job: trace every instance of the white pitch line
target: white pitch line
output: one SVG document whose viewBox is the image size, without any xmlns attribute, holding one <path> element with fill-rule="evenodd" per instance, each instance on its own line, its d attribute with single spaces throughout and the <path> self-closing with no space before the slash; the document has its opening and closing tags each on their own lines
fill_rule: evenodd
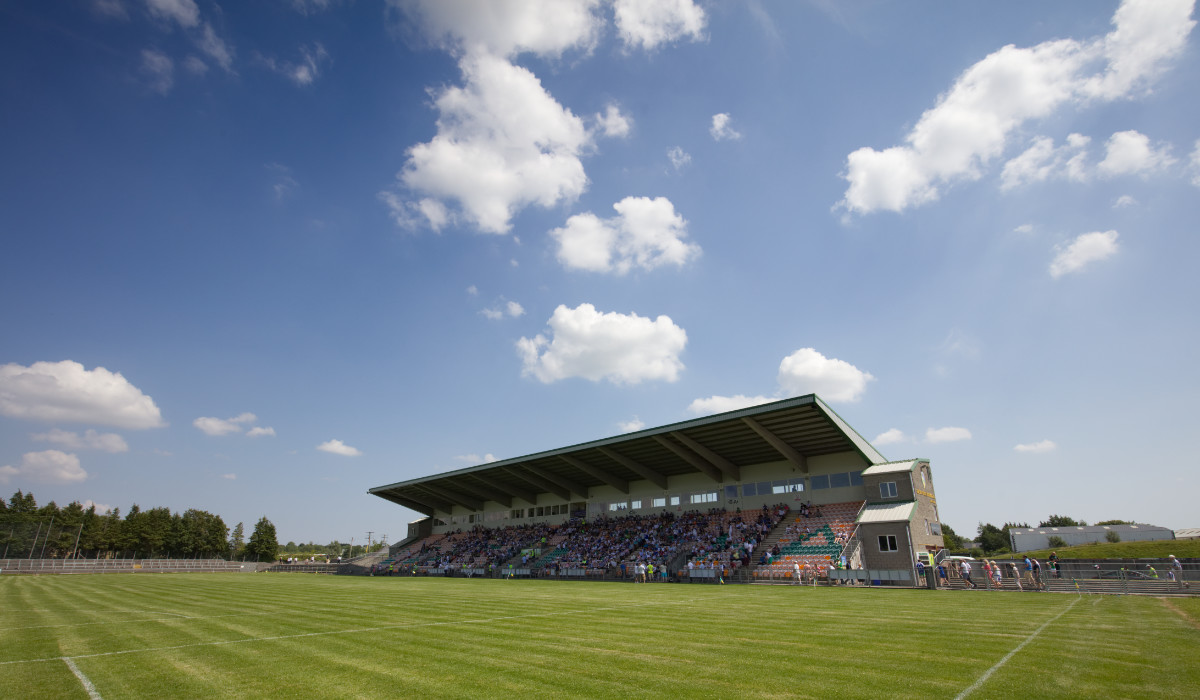
<svg viewBox="0 0 1200 700">
<path fill-rule="evenodd" d="M 71 658 L 62 658 L 68 667 L 82 684 L 89 697 L 93 700 L 102 700 L 102 696 L 99 694 L 94 685 L 82 671 L 78 667 Z"/>
<path fill-rule="evenodd" d="M 1065 614 L 1078 602 L 1079 598 L 1074 598 L 1070 604 L 1052 618 L 1044 623 L 982 675 L 969 687 L 956 696 L 955 700 L 962 700 L 983 685 L 992 674 L 1003 666 L 1043 631 L 1047 627 Z"/>
<path fill-rule="evenodd" d="M 151 621 L 157 621 L 174 620 L 178 618 L 190 620 L 206 620 L 230 617 L 274 615 L 289 611 L 278 610 L 280 611 L 235 613 L 207 616 L 189 616 L 172 613 L 149 611 L 156 614 L 173 615 L 177 617 L 165 618 L 141 618 L 118 620 L 113 620 L 79 623 L 70 623 L 0 628 L 0 632 L 36 629 L 106 625 L 124 624 Z"/>
<path fill-rule="evenodd" d="M 604 611 L 616 611 L 651 605 L 662 605 L 662 600 L 619 607 L 595 608 L 547 613 L 540 613 L 424 623 L 406 623 L 365 628 L 358 628 L 265 637 L 254 637 L 162 647 L 157 647 L 67 656 L 0 661 L 0 666 L 63 660 L 69 662 L 75 659 L 85 659 L 150 652 L 167 651 L 190 648 L 282 640 L 343 634 L 350 634 L 376 632 L 388 630 L 487 623 L 507 620 L 572 615 Z M 671 604 L 691 603 L 695 600 L 676 601 Z"/>
</svg>

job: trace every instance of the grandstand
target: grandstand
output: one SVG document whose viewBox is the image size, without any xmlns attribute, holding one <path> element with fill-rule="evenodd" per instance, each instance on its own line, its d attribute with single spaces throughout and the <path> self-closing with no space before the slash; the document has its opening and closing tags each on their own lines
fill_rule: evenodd
<svg viewBox="0 0 1200 700">
<path fill-rule="evenodd" d="M 637 563 L 653 563 L 657 570 L 679 575 L 752 581 L 791 577 L 796 562 L 827 576 L 828 569 L 887 570 L 886 580 L 915 582 L 913 566 L 917 553 L 940 550 L 942 541 L 929 461 L 920 458 L 891 463 L 815 395 L 809 395 L 373 488 L 368 492 L 423 514 L 377 568 L 381 571 L 451 575 L 629 576 Z"/>
</svg>

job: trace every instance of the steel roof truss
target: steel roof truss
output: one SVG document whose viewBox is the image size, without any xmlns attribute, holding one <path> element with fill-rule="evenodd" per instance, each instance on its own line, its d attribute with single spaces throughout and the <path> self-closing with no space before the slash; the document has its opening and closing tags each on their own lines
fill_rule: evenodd
<svg viewBox="0 0 1200 700">
<path fill-rule="evenodd" d="M 628 482 L 604 470 L 594 467 L 568 455 L 559 455 L 560 459 L 571 466 L 604 482 L 625 494 L 629 495 L 629 487 Z"/>
<path fill-rule="evenodd" d="M 680 432 L 669 433 L 693 451 L 718 468 L 734 481 L 741 481 L 740 468 L 719 454 L 697 441 Z"/>
<path fill-rule="evenodd" d="M 464 480 L 454 482 L 453 485 L 486 500 L 490 500 L 511 509 L 512 502 L 510 496 L 500 493 L 492 489 L 481 488 Z"/>
<path fill-rule="evenodd" d="M 431 484 L 425 484 L 425 488 L 434 494 L 440 496 L 468 509 L 476 511 L 483 511 L 483 506 L 482 501 L 466 496 L 452 490 Z"/>
<path fill-rule="evenodd" d="M 741 420 L 772 446 L 777 451 L 803 473 L 808 473 L 807 459 L 804 455 L 753 419 L 744 416 Z"/>
<path fill-rule="evenodd" d="M 678 445 L 664 437 L 659 435 L 654 435 L 654 439 L 700 471 L 704 473 L 716 482 L 720 484 L 723 480 L 723 475 L 721 471 L 711 464 L 681 445 Z"/>
<path fill-rule="evenodd" d="M 530 504 L 536 504 L 537 500 L 536 494 L 523 488 L 506 485 L 477 473 L 471 475 L 476 480 L 494 489 L 510 494 L 515 497 L 520 498 Z"/>
<path fill-rule="evenodd" d="M 505 468 L 508 472 L 524 480 L 538 488 L 546 492 L 554 494 L 565 501 L 569 501 L 569 494 L 568 490 L 556 484 L 527 471 L 527 465 L 521 464 L 512 466 Z"/>
<path fill-rule="evenodd" d="M 631 459 L 607 447 L 598 447 L 598 451 L 646 479 L 652 482 L 664 490 L 668 488 L 667 483 L 667 477 L 662 474 Z"/>
<path fill-rule="evenodd" d="M 588 488 L 585 486 L 573 480 L 557 475 L 528 463 L 520 465 L 531 473 L 545 480 L 553 483 L 585 499 L 588 499 Z"/>
</svg>

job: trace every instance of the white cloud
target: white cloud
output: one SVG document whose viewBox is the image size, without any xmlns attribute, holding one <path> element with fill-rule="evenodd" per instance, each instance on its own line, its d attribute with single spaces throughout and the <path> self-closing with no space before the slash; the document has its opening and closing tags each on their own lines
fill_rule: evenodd
<svg viewBox="0 0 1200 700">
<path fill-rule="evenodd" d="M 718 141 L 725 140 L 737 140 L 742 138 L 742 134 L 735 130 L 730 126 L 731 116 L 727 113 L 719 113 L 712 116 L 710 130 L 710 134 L 714 140 Z"/>
<path fill-rule="evenodd" d="M 618 215 L 608 219 L 601 219 L 590 212 L 570 217 L 564 227 L 552 230 L 549 235 L 558 243 L 557 258 L 565 267 L 592 271 L 625 274 L 635 267 L 649 271 L 666 264 L 681 267 L 697 257 L 701 251 L 698 245 L 686 242 L 687 222 L 675 211 L 672 203 L 667 198 L 628 197 L 612 205 Z"/>
<path fill-rule="evenodd" d="M 1112 18 L 1116 28 L 1102 39 L 1086 41 L 1070 39 L 1050 41 L 1028 48 L 1005 46 L 967 69 L 920 119 L 906 137 L 906 144 L 879 151 L 866 146 L 849 154 L 843 177 L 850 183 L 838 207 L 862 215 L 879 209 L 899 211 L 937 199 L 939 186 L 978 179 L 991 161 L 1003 153 L 1010 135 L 1026 121 L 1047 117 L 1068 102 L 1083 106 L 1092 101 L 1124 98 L 1144 89 L 1183 49 L 1194 22 L 1190 18 L 1193 0 L 1125 0 Z M 1016 164 L 1008 182 L 1019 182 L 1018 169 L 1030 169 L 1033 163 Z M 1096 63 L 1103 65 L 1100 72 L 1087 72 Z"/>
<path fill-rule="evenodd" d="M 247 431 L 245 435 L 248 437 L 275 437 L 276 435 L 274 428 L 269 426 L 263 427 L 256 426 Z"/>
<path fill-rule="evenodd" d="M 317 450 L 339 455 L 351 457 L 360 456 L 363 454 L 359 449 L 346 445 L 341 440 L 333 439 L 317 446 Z"/>
<path fill-rule="evenodd" d="M 198 48 L 212 59 L 227 72 L 232 72 L 232 66 L 234 50 L 222 39 L 216 33 L 210 24 L 205 22 L 201 29 L 200 36 L 195 40 Z"/>
<path fill-rule="evenodd" d="M 1106 145 L 1106 156 L 1098 166 L 1099 172 L 1107 178 L 1125 174 L 1146 175 L 1162 170 L 1173 164 L 1175 160 L 1169 153 L 1169 145 L 1156 148 L 1151 145 L 1148 137 L 1134 130 L 1113 133 Z"/>
<path fill-rule="evenodd" d="M 691 155 L 686 152 L 679 146 L 675 146 L 667 151 L 667 156 L 671 164 L 675 171 L 679 171 L 691 162 Z"/>
<path fill-rule="evenodd" d="M 490 320 L 499 320 L 506 317 L 516 318 L 525 314 L 525 310 L 522 305 L 514 301 L 508 301 L 501 306 L 493 308 L 484 308 L 480 313 Z"/>
<path fill-rule="evenodd" d="M 1086 180 L 1088 176 L 1086 169 L 1087 146 L 1091 138 L 1073 133 L 1067 136 L 1067 143 L 1060 147 L 1055 147 L 1053 140 L 1047 137 L 1036 137 L 1031 146 L 1020 155 L 1010 160 L 1004 165 L 1001 175 L 1001 190 L 1008 190 L 1023 185 L 1045 181 L 1052 178 L 1065 178 L 1076 181 Z"/>
<path fill-rule="evenodd" d="M 229 480 L 236 480 L 237 476 L 233 473 L 226 473 L 228 474 L 224 474 L 220 475 L 220 479 L 221 478 Z"/>
<path fill-rule="evenodd" d="M 1023 444 L 1019 444 L 1014 447 L 1014 450 L 1019 452 L 1040 453 L 1049 452 L 1055 450 L 1057 446 L 1053 441 L 1046 439 L 1035 443 Z"/>
<path fill-rule="evenodd" d="M 68 449 L 93 449 L 113 453 L 120 453 L 127 452 L 129 448 L 126 442 L 120 435 L 113 433 L 102 434 L 92 429 L 88 429 L 82 436 L 74 432 L 64 431 L 56 428 L 44 433 L 34 434 L 30 436 L 32 440 L 49 442 L 61 445 Z"/>
<path fill-rule="evenodd" d="M 203 60 L 196 56 L 192 55 L 187 58 L 184 63 L 184 68 L 193 75 L 202 76 L 208 72 L 208 66 Z"/>
<path fill-rule="evenodd" d="M 100 504 L 95 502 L 90 499 L 86 499 L 81 504 L 85 512 L 90 508 L 95 507 L 95 514 L 102 515 L 111 511 L 112 510 L 112 506 L 104 504 Z"/>
<path fill-rule="evenodd" d="M 262 61 L 269 69 L 282 75 L 297 85 L 302 87 L 312 84 L 320 75 L 323 67 L 329 60 L 329 55 L 321 43 L 315 43 L 310 46 L 301 46 L 300 51 L 300 58 L 297 62 L 285 61 L 279 61 L 272 57 L 261 57 Z"/>
<path fill-rule="evenodd" d="M 65 360 L 60 362 L 38 362 L 26 367 L 13 363 L 0 366 L 0 414 L 10 417 L 56 422 L 84 423 L 130 429 L 162 427 L 166 424 L 153 400 L 127 381 L 120 373 L 113 373 L 102 367 L 87 371 L 81 363 Z"/>
<path fill-rule="evenodd" d="M 572 377 L 579 377 L 594 381 L 607 380 L 615 384 L 637 384 L 647 380 L 675 381 L 683 367 L 679 357 L 687 342 L 686 332 L 663 314 L 653 320 L 633 314 L 599 313 L 592 304 L 584 303 L 574 309 L 559 305 L 548 322 L 551 334 L 549 339 L 540 334 L 533 338 L 522 337 L 516 345 L 523 362 L 523 376 L 532 376 L 545 384 Z"/>
<path fill-rule="evenodd" d="M 454 459 L 471 464 L 484 464 L 496 461 L 496 457 L 492 454 L 488 453 L 481 457 L 477 454 L 472 453 L 470 454 L 458 455 Z"/>
<path fill-rule="evenodd" d="M 145 0 L 148 12 L 153 17 L 166 21 L 173 21 L 185 28 L 193 28 L 199 24 L 199 9 L 194 0 Z"/>
<path fill-rule="evenodd" d="M 635 432 L 645 428 L 645 423 L 639 417 L 635 416 L 632 419 L 618 422 L 618 429 L 623 433 Z"/>
<path fill-rule="evenodd" d="M 290 4 L 295 11 L 305 16 L 322 12 L 328 9 L 334 0 L 290 0 Z"/>
<path fill-rule="evenodd" d="M 788 395 L 817 394 L 826 400 L 836 402 L 853 402 L 861 398 L 868 382 L 874 380 L 873 376 L 842 360 L 826 357 L 812 348 L 801 348 L 783 359 L 779 367 L 778 382 L 782 391 Z"/>
<path fill-rule="evenodd" d="M 18 468 L 7 465 L 0 467 L 0 483 L 9 483 L 11 478 L 19 478 L 35 482 L 51 484 L 66 484 L 82 481 L 87 478 L 87 472 L 81 468 L 79 458 L 74 454 L 69 454 L 56 450 L 45 450 L 47 451 L 25 453 L 21 464 Z"/>
<path fill-rule="evenodd" d="M 1137 205 L 1138 203 L 1136 199 L 1129 195 L 1122 195 L 1114 202 L 1113 207 L 1114 209 Z"/>
<path fill-rule="evenodd" d="M 694 414 L 707 414 L 730 411 L 779 400 L 788 397 L 815 393 L 827 401 L 857 401 L 865 390 L 868 382 L 874 380 L 873 376 L 844 361 L 826 357 L 812 348 L 802 348 L 787 356 L 781 361 L 777 375 L 778 390 L 775 397 L 738 395 L 732 396 L 714 396 L 694 400 L 687 409 Z"/>
<path fill-rule="evenodd" d="M 469 296 L 478 296 L 478 290 L 475 285 L 470 285 L 466 290 Z"/>
<path fill-rule="evenodd" d="M 945 427 L 941 428 L 928 428 L 925 435 L 925 441 L 928 443 L 938 443 L 969 440 L 973 437 L 968 429 L 959 427 Z"/>
<path fill-rule="evenodd" d="M 598 13 L 601 0 L 491 0 L 484 2 L 469 0 L 387 0 L 392 15 L 399 12 L 433 42 L 458 55 L 466 53 L 487 53 L 498 56 L 514 56 L 521 53 L 530 52 L 544 56 L 555 57 L 570 49 L 590 50 L 596 43 L 604 26 L 604 20 Z"/>
<path fill-rule="evenodd" d="M 1114 230 L 1103 232 L 1093 232 L 1080 235 L 1065 248 L 1061 248 L 1050 265 L 1050 273 L 1054 278 L 1058 278 L 1065 274 L 1079 271 L 1088 264 L 1092 262 L 1103 260 L 1115 254 L 1118 250 L 1117 239 L 1119 234 Z"/>
<path fill-rule="evenodd" d="M 1025 234 L 1031 234 L 1034 230 L 1034 225 L 1027 223 L 1018 226 L 1014 228 L 1014 233 Z"/>
<path fill-rule="evenodd" d="M 604 114 L 597 113 L 593 118 L 602 134 L 608 137 L 624 138 L 629 135 L 632 127 L 632 119 L 621 112 L 617 104 L 608 104 Z"/>
<path fill-rule="evenodd" d="M 878 446 L 907 442 L 911 439 L 897 428 L 892 428 L 875 437 L 871 444 Z"/>
<path fill-rule="evenodd" d="M 92 0 L 91 7 L 96 14 L 112 19 L 128 19 L 129 16 L 128 11 L 122 0 Z"/>
<path fill-rule="evenodd" d="M 696 41 L 702 40 L 706 19 L 704 11 L 691 0 L 615 0 L 614 5 L 615 22 L 621 39 L 627 47 L 651 50 L 662 44 L 686 38 Z"/>
<path fill-rule="evenodd" d="M 242 433 L 244 424 L 252 424 L 258 419 L 253 413 L 244 413 L 233 418 L 223 419 L 212 417 L 199 417 L 193 421 L 193 425 L 206 434 L 212 436 L 220 436 L 233 433 Z"/>
<path fill-rule="evenodd" d="M 719 396 L 715 395 L 707 398 L 693 400 L 687 409 L 691 413 L 699 415 L 708 415 L 737 410 L 778 400 L 778 398 L 762 396 L 747 396 L 739 394 L 732 396 Z"/>
<path fill-rule="evenodd" d="M 173 85 L 173 73 L 174 65 L 172 59 L 162 52 L 155 49 L 145 49 L 141 52 L 142 60 L 139 71 L 145 78 L 149 87 L 160 94 L 165 95 L 169 93 Z"/>
<path fill-rule="evenodd" d="M 456 200 L 466 219 L 486 233 L 507 233 L 515 212 L 534 203 L 547 208 L 564 201 L 573 201 L 589 184 L 580 157 L 592 138 L 580 119 L 552 98 L 531 71 L 490 55 L 466 56 L 460 63 L 466 84 L 462 87 L 449 87 L 436 94 L 435 105 L 439 112 L 438 132 L 431 141 L 410 147 L 406 165 L 397 177 L 404 186 L 438 200 Z M 399 224 L 412 221 L 413 216 L 402 197 L 381 195 Z M 425 205 L 420 212 L 433 228 L 439 228 L 450 218 L 446 211 Z"/>
<path fill-rule="evenodd" d="M 1190 167 L 1193 174 L 1191 182 L 1195 186 L 1200 187 L 1200 138 L 1195 143 L 1194 148 L 1190 156 Z"/>
</svg>

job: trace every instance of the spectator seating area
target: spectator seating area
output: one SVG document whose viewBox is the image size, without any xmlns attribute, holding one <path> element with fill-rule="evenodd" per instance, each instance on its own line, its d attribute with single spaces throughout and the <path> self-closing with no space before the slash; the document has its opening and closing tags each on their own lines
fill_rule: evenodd
<svg viewBox="0 0 1200 700">
<path fill-rule="evenodd" d="M 830 565 L 840 566 L 840 556 L 853 534 L 857 516 L 865 502 L 856 501 L 808 507 L 806 516 L 799 510 L 787 518 L 782 531 L 771 549 L 771 561 L 760 563 L 753 571 L 753 578 L 765 580 L 789 580 L 794 577 L 795 567 L 799 563 L 803 575 L 824 577 Z"/>
<path fill-rule="evenodd" d="M 684 561 L 700 561 L 702 566 L 735 568 L 748 564 L 754 548 L 788 513 L 788 506 L 780 504 L 768 510 L 730 512 L 720 509 L 679 513 L 668 511 L 652 515 L 630 515 L 586 521 L 574 519 L 559 525 L 538 524 L 492 529 L 477 527 L 470 530 L 431 536 L 394 552 L 378 569 L 403 573 L 454 573 L 461 570 L 492 572 L 518 567 L 535 575 L 555 575 L 565 571 L 609 575 L 632 575 L 637 563 L 654 564 L 657 570 L 682 568 Z"/>
</svg>

